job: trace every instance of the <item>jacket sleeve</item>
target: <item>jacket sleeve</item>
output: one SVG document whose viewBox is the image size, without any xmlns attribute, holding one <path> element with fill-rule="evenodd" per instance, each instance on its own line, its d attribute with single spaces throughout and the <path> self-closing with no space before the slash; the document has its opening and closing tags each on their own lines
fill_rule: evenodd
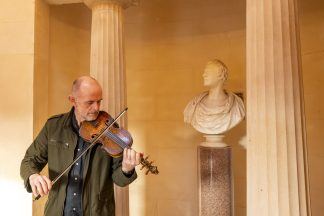
<svg viewBox="0 0 324 216">
<path fill-rule="evenodd" d="M 122 171 L 122 162 L 123 156 L 117 158 L 113 158 L 113 174 L 112 176 L 114 183 L 121 187 L 122 187 L 126 186 L 132 182 L 137 178 L 137 174 L 135 170 L 134 171 L 129 177 L 128 175 L 126 176 Z"/>
<path fill-rule="evenodd" d="M 45 125 L 40 132 L 36 138 L 27 150 L 23 159 L 21 163 L 20 170 L 20 174 L 24 182 L 25 187 L 28 192 L 32 192 L 31 187 L 29 183 L 29 176 L 35 173 L 39 173 L 44 167 L 47 163 L 48 154 L 48 150 L 47 146 L 48 142 L 48 135 L 47 124 L 45 124 Z"/>
</svg>

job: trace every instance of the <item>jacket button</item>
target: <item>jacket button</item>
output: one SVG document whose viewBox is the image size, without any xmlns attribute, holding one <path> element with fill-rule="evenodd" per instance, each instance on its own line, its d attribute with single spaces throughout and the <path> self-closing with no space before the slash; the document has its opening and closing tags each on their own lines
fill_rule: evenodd
<svg viewBox="0 0 324 216">
<path fill-rule="evenodd" d="M 68 147 L 69 145 L 69 143 L 65 143 L 65 146 Z"/>
</svg>

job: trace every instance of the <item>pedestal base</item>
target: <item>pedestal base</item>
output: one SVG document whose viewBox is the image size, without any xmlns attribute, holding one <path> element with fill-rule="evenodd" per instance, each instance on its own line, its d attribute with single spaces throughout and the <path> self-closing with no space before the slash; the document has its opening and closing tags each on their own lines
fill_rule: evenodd
<svg viewBox="0 0 324 216">
<path fill-rule="evenodd" d="M 204 146 L 198 146 L 198 157 L 199 179 L 199 216 L 229 216 L 233 215 L 233 202 L 232 187 L 231 154 L 231 147 L 208 147 Z"/>
</svg>

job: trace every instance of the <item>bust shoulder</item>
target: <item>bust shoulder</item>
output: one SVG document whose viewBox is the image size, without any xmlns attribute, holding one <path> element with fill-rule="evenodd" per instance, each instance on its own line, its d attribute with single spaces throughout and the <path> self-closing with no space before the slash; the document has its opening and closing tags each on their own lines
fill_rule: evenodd
<svg viewBox="0 0 324 216">
<path fill-rule="evenodd" d="M 192 115 L 193 115 L 197 105 L 199 104 L 204 97 L 208 95 L 208 94 L 207 90 L 206 92 L 203 92 L 197 95 L 189 101 L 189 103 L 187 104 L 183 113 L 184 113 L 184 122 L 189 123 L 191 123 Z"/>
</svg>

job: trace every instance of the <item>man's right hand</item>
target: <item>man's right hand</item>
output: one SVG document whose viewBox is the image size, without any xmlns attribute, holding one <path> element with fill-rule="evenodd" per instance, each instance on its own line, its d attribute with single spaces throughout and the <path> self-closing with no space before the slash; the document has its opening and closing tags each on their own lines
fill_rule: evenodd
<svg viewBox="0 0 324 216">
<path fill-rule="evenodd" d="M 51 190 L 52 184 L 51 180 L 46 176 L 42 176 L 36 173 L 34 174 L 32 174 L 29 178 L 29 182 L 31 186 L 33 194 L 36 198 L 39 195 L 43 196 L 49 194 L 47 193 Z"/>
</svg>

